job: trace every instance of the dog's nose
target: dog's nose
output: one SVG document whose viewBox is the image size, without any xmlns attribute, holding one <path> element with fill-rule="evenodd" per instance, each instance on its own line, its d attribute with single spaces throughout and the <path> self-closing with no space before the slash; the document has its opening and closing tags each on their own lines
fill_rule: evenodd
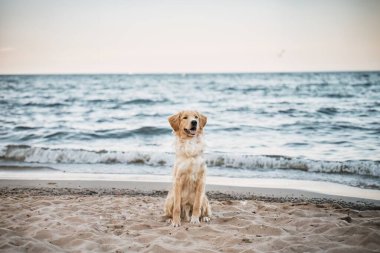
<svg viewBox="0 0 380 253">
<path fill-rule="evenodd" d="M 192 126 L 196 126 L 197 125 L 197 121 L 196 120 L 192 120 L 191 123 Z"/>
</svg>

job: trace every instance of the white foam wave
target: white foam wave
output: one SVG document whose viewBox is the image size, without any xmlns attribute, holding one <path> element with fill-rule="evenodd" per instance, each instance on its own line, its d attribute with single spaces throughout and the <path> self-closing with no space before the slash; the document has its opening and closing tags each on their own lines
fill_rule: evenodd
<svg viewBox="0 0 380 253">
<path fill-rule="evenodd" d="M 376 161 L 365 161 L 361 160 L 351 161 L 320 161 L 301 158 L 294 158 L 283 156 L 263 156 L 241 155 L 234 155 L 229 154 L 225 155 L 211 155 L 207 158 L 209 166 L 217 166 L 233 168 L 252 169 L 292 169 L 313 172 L 315 172 L 345 174 L 353 174 L 380 177 L 380 162 Z"/>
<path fill-rule="evenodd" d="M 34 147 L 23 145 L 9 145 L 4 147 L 0 153 L 0 159 L 4 160 L 34 163 L 90 164 L 142 164 L 152 166 L 172 166 L 174 159 L 174 153 L 152 152 L 131 152 L 109 151 L 103 150 L 99 151 L 95 151 L 79 149 L 52 149 L 41 147 Z M 314 172 L 344 174 L 352 174 L 376 177 L 380 177 L 380 161 L 364 161 L 360 160 L 352 161 L 319 161 L 300 158 L 292 158 L 284 156 L 261 156 L 228 154 L 205 154 L 206 160 L 209 167 L 233 168 L 250 170 L 265 169 L 287 169 L 300 170 L 308 172 Z"/>
<path fill-rule="evenodd" d="M 53 163 L 76 164 L 91 164 L 104 163 L 108 164 L 117 163 L 138 163 L 155 166 L 167 164 L 170 158 L 169 154 L 161 153 L 126 152 L 108 151 L 102 150 L 98 151 L 94 151 L 79 149 L 52 149 L 41 147 L 32 147 L 24 145 L 9 145 L 4 148 L 0 154 L 0 159 L 7 160 L 24 162 L 35 163 Z"/>
</svg>

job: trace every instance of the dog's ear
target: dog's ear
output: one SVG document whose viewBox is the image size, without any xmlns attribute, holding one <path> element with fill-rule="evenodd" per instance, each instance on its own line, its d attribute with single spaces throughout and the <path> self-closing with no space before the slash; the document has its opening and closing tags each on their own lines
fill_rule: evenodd
<svg viewBox="0 0 380 253">
<path fill-rule="evenodd" d="M 207 121 L 207 117 L 202 114 L 198 112 L 200 125 L 200 128 L 204 128 L 205 124 L 206 126 Z"/>
<path fill-rule="evenodd" d="M 168 120 L 173 130 L 176 132 L 180 129 L 179 128 L 181 113 L 180 112 L 178 113 L 173 115 L 168 118 Z"/>
</svg>

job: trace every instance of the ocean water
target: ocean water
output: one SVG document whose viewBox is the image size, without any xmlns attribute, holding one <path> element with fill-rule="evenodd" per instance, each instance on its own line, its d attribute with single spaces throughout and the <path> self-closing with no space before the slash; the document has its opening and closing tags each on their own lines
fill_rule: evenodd
<svg viewBox="0 0 380 253">
<path fill-rule="evenodd" d="M 208 175 L 229 177 L 282 178 L 330 181 L 359 187 L 380 189 L 380 72 L 361 72 L 357 73 L 305 73 L 227 74 L 67 75 L 0 76 L 0 169 L 8 166 L 29 167 L 36 170 L 40 167 L 71 172 L 102 173 L 124 173 L 170 175 L 174 158 L 173 135 L 167 120 L 168 116 L 182 109 L 196 109 L 208 116 L 208 123 L 205 129 L 207 147 L 205 156 L 208 164 Z"/>
</svg>

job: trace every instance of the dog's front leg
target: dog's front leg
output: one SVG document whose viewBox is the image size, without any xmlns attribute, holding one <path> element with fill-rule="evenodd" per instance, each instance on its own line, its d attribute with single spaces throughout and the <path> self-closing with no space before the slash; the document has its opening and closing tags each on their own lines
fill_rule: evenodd
<svg viewBox="0 0 380 253">
<path fill-rule="evenodd" d="M 205 187 L 204 180 L 200 180 L 199 184 L 196 187 L 195 200 L 194 200 L 192 216 L 191 217 L 191 221 L 189 221 L 193 224 L 199 224 L 200 222 L 201 209 L 203 198 L 204 193 L 205 191 Z"/>
<path fill-rule="evenodd" d="M 175 227 L 179 227 L 181 224 L 180 213 L 181 215 L 181 195 L 183 184 L 183 176 L 179 175 L 181 176 L 177 176 L 174 187 L 174 201 L 172 225 Z"/>
</svg>

